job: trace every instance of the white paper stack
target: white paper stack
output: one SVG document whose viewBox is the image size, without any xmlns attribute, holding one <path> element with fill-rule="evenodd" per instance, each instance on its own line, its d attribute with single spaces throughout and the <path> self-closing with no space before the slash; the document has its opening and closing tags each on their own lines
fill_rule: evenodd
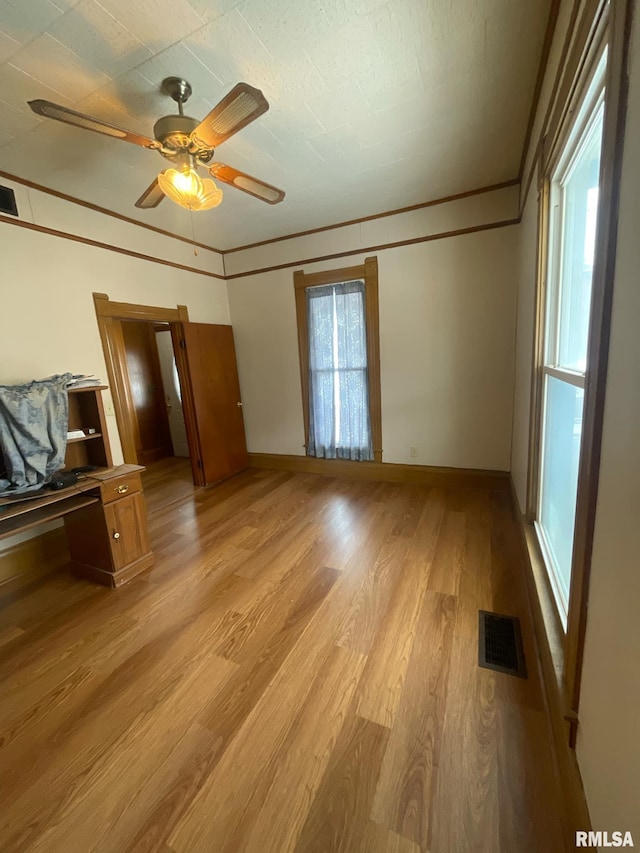
<svg viewBox="0 0 640 853">
<path fill-rule="evenodd" d="M 67 384 L 67 389 L 98 386 L 102 385 L 102 381 L 93 374 L 88 375 L 82 374 L 77 375 L 73 375 L 71 380 Z"/>
</svg>

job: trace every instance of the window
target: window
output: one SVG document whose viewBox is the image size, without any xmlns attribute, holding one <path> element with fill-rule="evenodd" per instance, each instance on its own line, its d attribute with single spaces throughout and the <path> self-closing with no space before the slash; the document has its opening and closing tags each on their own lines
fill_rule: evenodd
<svg viewBox="0 0 640 853">
<path fill-rule="evenodd" d="M 320 273 L 305 275 L 302 271 L 294 274 L 305 431 L 305 444 L 307 455 L 330 459 L 381 460 L 380 395 L 378 325 L 377 258 L 368 258 L 363 265 Z"/>
<path fill-rule="evenodd" d="M 569 600 L 585 388 L 588 368 L 587 359 L 595 248 L 603 126 L 605 53 L 601 59 L 550 179 L 548 280 L 546 298 L 541 387 L 541 437 L 536 519 L 536 527 L 561 618 L 566 629 Z"/>
</svg>

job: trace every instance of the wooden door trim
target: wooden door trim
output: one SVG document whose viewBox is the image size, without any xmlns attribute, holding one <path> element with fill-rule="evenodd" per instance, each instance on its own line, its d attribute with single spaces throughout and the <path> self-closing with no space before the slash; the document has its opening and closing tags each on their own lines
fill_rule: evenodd
<svg viewBox="0 0 640 853">
<path fill-rule="evenodd" d="M 175 309 L 111 301 L 107 294 L 93 292 L 93 298 L 96 315 L 121 444 L 124 462 L 137 464 L 137 454 L 136 447 L 139 443 L 139 428 L 126 363 L 126 353 L 121 324 L 123 320 L 142 320 L 152 322 L 168 322 L 172 330 L 175 324 L 188 321 L 188 306 L 178 305 Z M 198 445 L 191 443 L 198 440 L 187 423 L 187 437 L 193 464 L 194 448 Z M 184 374 L 179 374 L 182 382 Z"/>
<path fill-rule="evenodd" d="M 145 320 L 159 323 L 188 321 L 188 308 L 184 305 L 179 305 L 175 308 L 158 307 L 132 303 L 119 302 L 110 300 L 107 294 L 94 292 L 93 296 L 97 317 L 110 317 L 120 319 Z"/>
</svg>

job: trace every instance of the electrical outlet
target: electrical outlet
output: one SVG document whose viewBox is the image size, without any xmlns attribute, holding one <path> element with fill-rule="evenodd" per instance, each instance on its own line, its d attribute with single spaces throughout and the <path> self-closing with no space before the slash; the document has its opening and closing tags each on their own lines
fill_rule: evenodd
<svg viewBox="0 0 640 853">
<path fill-rule="evenodd" d="M 418 449 L 415 447 L 410 447 L 409 449 L 410 453 L 410 457 L 415 458 L 419 457 L 418 456 Z"/>
</svg>

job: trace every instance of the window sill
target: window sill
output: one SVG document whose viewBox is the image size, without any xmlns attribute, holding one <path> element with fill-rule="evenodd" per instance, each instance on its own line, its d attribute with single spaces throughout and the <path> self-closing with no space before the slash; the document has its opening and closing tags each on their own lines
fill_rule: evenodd
<svg viewBox="0 0 640 853">
<path fill-rule="evenodd" d="M 549 709 L 552 716 L 562 723 L 566 734 L 565 743 L 574 748 L 578 722 L 578 716 L 572 709 L 564 679 L 566 635 L 562 624 L 548 576 L 546 566 L 534 526 L 521 517 L 521 524 L 530 569 L 529 573 L 531 606 L 535 629 L 538 636 L 538 649 Z"/>
<path fill-rule="evenodd" d="M 523 519 L 523 529 L 535 591 L 540 609 L 544 628 L 558 688 L 562 688 L 563 682 L 565 634 L 561 621 L 550 582 L 541 548 L 534 526 Z"/>
</svg>

